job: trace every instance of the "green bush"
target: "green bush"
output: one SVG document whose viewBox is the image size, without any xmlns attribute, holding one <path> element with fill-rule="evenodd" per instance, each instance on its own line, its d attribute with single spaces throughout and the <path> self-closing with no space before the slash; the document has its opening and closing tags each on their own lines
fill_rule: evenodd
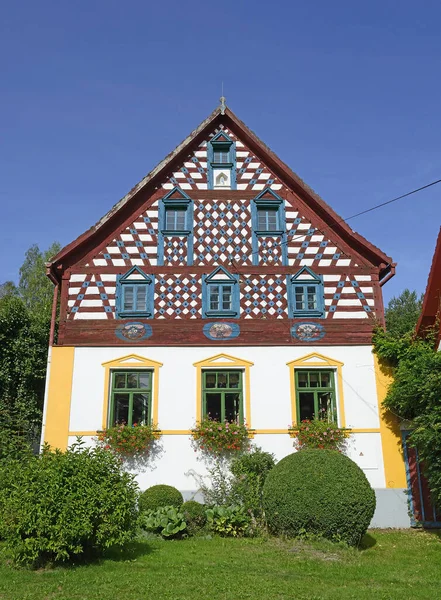
<svg viewBox="0 0 441 600">
<path fill-rule="evenodd" d="M 177 508 L 181 507 L 183 503 L 183 498 L 181 492 L 172 486 L 166 485 L 155 485 L 142 492 L 139 499 L 139 511 L 156 510 L 159 508 L 167 506 L 173 506 Z"/>
<path fill-rule="evenodd" d="M 238 506 L 214 506 L 206 511 L 208 525 L 210 530 L 222 536 L 229 537 L 237 537 L 246 535 L 250 528 L 251 524 L 251 519 L 246 513 L 244 507 Z"/>
<path fill-rule="evenodd" d="M 120 463 L 112 454 L 100 448 L 85 448 L 78 442 L 65 452 L 57 451 L 53 452 L 46 448 L 41 456 L 30 458 L 26 461 L 11 461 L 0 475 L 2 479 L 0 490 L 0 511 L 2 523 L 1 533 L 14 560 L 19 563 L 34 565 L 43 564 L 50 561 L 66 561 L 76 557 L 91 557 L 101 554 L 104 549 L 114 545 L 122 545 L 134 538 L 136 532 L 138 487 L 132 476 L 122 471 Z"/>
<path fill-rule="evenodd" d="M 205 525 L 207 520 L 206 513 L 207 508 L 205 505 L 193 500 L 189 500 L 191 501 L 184 502 L 181 508 L 181 510 L 184 515 L 188 530 L 190 534 L 194 534 L 203 529 Z"/>
<path fill-rule="evenodd" d="M 263 504 L 268 525 L 271 532 L 291 536 L 306 534 L 314 534 L 336 541 L 343 541 L 350 545 L 358 545 L 370 524 L 376 505 L 375 494 L 362 470 L 351 460 L 337 451 L 331 450 L 312 449 L 297 452 L 282 459 L 267 476 L 263 491 Z"/>
<path fill-rule="evenodd" d="M 159 534 L 166 538 L 173 538 L 181 536 L 186 531 L 187 525 L 183 513 L 173 506 L 165 506 L 157 509 L 143 512 L 139 518 L 139 525 L 146 531 Z"/>
<path fill-rule="evenodd" d="M 264 483 L 267 475 L 275 465 L 275 461 L 273 455 L 256 447 L 252 451 L 237 458 L 232 461 L 230 469 L 233 476 L 231 483 L 231 497 L 235 503 L 242 505 L 252 516 L 257 521 L 262 520 L 263 516 L 262 496 Z"/>
</svg>

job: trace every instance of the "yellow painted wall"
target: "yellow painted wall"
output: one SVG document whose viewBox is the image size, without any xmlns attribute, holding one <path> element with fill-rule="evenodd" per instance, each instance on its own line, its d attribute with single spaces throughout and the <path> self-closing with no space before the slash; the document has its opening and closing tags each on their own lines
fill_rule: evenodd
<svg viewBox="0 0 441 600">
<path fill-rule="evenodd" d="M 59 448 L 63 450 L 67 449 L 68 439 L 71 400 L 75 347 L 52 347 L 51 352 L 50 378 L 49 380 L 46 413 L 44 441 L 48 443 L 54 448 Z"/>
<path fill-rule="evenodd" d="M 377 390 L 377 394 L 380 418 L 380 429 L 382 445 L 386 485 L 387 488 L 406 488 L 407 484 L 401 437 L 398 418 L 382 407 L 383 400 L 386 396 L 388 387 L 392 381 L 392 377 L 389 369 L 380 365 L 376 355 L 374 355 Z"/>
</svg>

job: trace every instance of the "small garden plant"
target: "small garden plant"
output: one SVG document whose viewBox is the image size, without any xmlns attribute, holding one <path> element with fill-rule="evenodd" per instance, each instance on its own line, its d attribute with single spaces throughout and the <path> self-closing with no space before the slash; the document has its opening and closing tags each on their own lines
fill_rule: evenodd
<svg viewBox="0 0 441 600">
<path fill-rule="evenodd" d="M 311 420 L 303 420 L 299 425 L 291 427 L 289 431 L 295 439 L 295 447 L 299 450 L 316 448 L 317 449 L 337 450 L 343 453 L 346 449 L 347 441 L 350 433 L 345 429 L 340 427 L 335 423 L 324 420 L 316 419 Z"/>
<path fill-rule="evenodd" d="M 187 524 L 184 515 L 180 510 L 173 506 L 166 506 L 153 510 L 143 512 L 139 518 L 139 523 L 142 529 L 149 532 L 159 534 L 165 538 L 174 538 L 182 536 L 185 532 L 187 528 Z"/>
<path fill-rule="evenodd" d="M 172 506 L 179 509 L 183 503 L 183 497 L 180 491 L 176 488 L 172 486 L 161 484 L 150 487 L 143 492 L 142 492 L 139 498 L 138 506 L 140 511 L 153 511 L 166 506 Z"/>
<path fill-rule="evenodd" d="M 213 458 L 226 455 L 233 455 L 247 450 L 250 444 L 249 437 L 250 432 L 246 424 L 240 424 L 226 421 L 222 422 L 216 421 L 207 417 L 201 420 L 191 431 L 194 449 L 203 453 L 205 456 Z"/>
<path fill-rule="evenodd" d="M 98 432 L 97 439 L 98 443 L 104 448 L 112 451 L 123 458 L 134 457 L 142 457 L 146 458 L 151 452 L 161 433 L 154 425 L 140 425 L 136 424 L 129 426 L 124 423 L 120 423 Z"/>
</svg>

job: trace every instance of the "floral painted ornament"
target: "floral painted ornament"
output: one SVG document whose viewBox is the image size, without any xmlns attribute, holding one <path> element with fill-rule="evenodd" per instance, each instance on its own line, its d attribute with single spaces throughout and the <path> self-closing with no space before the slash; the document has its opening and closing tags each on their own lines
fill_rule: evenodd
<svg viewBox="0 0 441 600">
<path fill-rule="evenodd" d="M 306 342 L 317 341 L 321 339 L 325 336 L 325 329 L 323 325 L 316 323 L 301 323 L 294 325 L 291 329 L 291 333 L 292 337 L 302 342 Z"/>
<path fill-rule="evenodd" d="M 149 338 L 152 334 L 152 329 L 150 325 L 137 322 L 131 322 L 117 327 L 115 331 L 116 336 L 120 339 L 124 341 L 126 340 L 131 341 L 140 341 Z"/>
</svg>

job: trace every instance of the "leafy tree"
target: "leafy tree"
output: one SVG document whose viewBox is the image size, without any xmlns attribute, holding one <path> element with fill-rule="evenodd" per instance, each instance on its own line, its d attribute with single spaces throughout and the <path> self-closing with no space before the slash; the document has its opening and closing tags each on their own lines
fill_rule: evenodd
<svg viewBox="0 0 441 600">
<path fill-rule="evenodd" d="M 0 284 L 0 298 L 2 298 L 5 296 L 13 296 L 18 295 L 18 291 L 13 281 L 7 281 L 2 284 Z"/>
<path fill-rule="evenodd" d="M 441 353 L 435 350 L 435 334 L 426 336 L 424 340 L 413 337 L 410 333 L 395 339 L 391 333 L 378 330 L 374 336 L 374 348 L 383 365 L 392 369 L 394 379 L 389 388 L 383 405 L 400 418 L 413 421 L 414 428 L 409 438 L 409 442 L 418 447 L 419 458 L 424 461 L 429 487 L 434 497 L 436 504 L 441 505 Z"/>
<path fill-rule="evenodd" d="M 20 296 L 23 300 L 27 308 L 31 310 L 34 314 L 38 314 L 42 316 L 50 315 L 53 296 L 53 285 L 49 279 L 45 274 L 45 264 L 52 257 L 60 251 L 60 244 L 55 242 L 46 251 L 42 252 L 35 244 L 28 249 L 26 253 L 24 262 L 20 269 L 20 276 L 18 288 Z"/>
<path fill-rule="evenodd" d="M 41 252 L 37 246 L 32 246 L 26 254 L 25 260 L 20 270 L 20 280 L 18 288 L 11 282 L 1 285 L 0 300 L 0 460 L 16 455 L 38 441 L 43 405 L 53 289 L 52 284 L 46 276 L 44 263 L 59 249 L 59 244 L 54 244 L 45 252 Z"/>
<path fill-rule="evenodd" d="M 423 297 L 418 298 L 416 291 L 411 291 L 407 288 L 397 297 L 393 297 L 388 304 L 385 313 L 387 331 L 393 336 L 397 338 L 409 332 L 413 331 L 415 327 L 421 312 L 422 302 Z"/>
</svg>

